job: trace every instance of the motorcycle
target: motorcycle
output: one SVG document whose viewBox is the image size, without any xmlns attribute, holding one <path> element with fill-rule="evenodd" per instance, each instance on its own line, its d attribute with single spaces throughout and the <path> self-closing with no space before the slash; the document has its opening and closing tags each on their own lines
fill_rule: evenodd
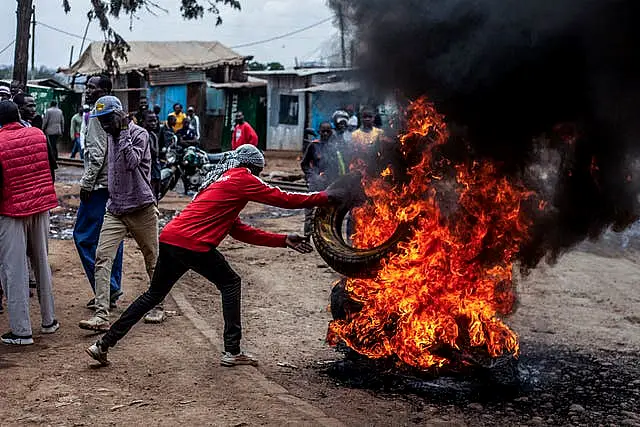
<svg viewBox="0 0 640 427">
<path fill-rule="evenodd" d="M 182 180 L 185 194 L 192 192 L 197 192 L 209 172 L 213 170 L 222 157 L 224 153 L 208 153 L 201 149 L 195 146 L 184 147 L 179 144 L 176 137 L 173 142 L 167 147 L 163 148 L 164 159 L 161 171 L 160 190 L 158 200 L 162 199 L 168 191 L 172 190 L 176 187 L 178 180 Z"/>
</svg>

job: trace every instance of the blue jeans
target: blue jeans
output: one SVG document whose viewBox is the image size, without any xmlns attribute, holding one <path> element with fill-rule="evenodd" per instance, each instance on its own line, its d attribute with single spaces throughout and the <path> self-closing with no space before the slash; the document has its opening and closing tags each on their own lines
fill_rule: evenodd
<svg viewBox="0 0 640 427">
<path fill-rule="evenodd" d="M 79 153 L 81 161 L 82 159 L 83 161 L 84 157 L 83 150 L 80 144 L 80 139 L 79 137 L 74 139 L 73 143 L 74 143 L 70 156 L 71 159 L 75 158 L 75 153 Z"/>
<path fill-rule="evenodd" d="M 77 214 L 73 235 L 74 241 L 86 274 L 92 288 L 95 293 L 95 261 L 98 242 L 106 210 L 106 206 L 108 198 L 108 189 L 99 189 L 91 192 L 90 200 L 86 203 L 81 201 Z M 121 290 L 123 255 L 123 243 L 121 243 L 116 254 L 111 272 L 110 285 L 110 290 L 112 295 Z"/>
</svg>

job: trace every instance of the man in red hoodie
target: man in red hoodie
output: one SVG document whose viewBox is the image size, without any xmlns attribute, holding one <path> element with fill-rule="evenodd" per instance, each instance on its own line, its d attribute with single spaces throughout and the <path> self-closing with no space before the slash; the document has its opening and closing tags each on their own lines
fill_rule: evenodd
<svg viewBox="0 0 640 427">
<path fill-rule="evenodd" d="M 255 131 L 248 122 L 245 122 L 244 115 L 242 111 L 238 111 L 236 114 L 236 125 L 233 130 L 232 135 L 232 150 L 236 149 L 242 145 L 249 144 L 258 147 L 258 137 Z"/>
<path fill-rule="evenodd" d="M 159 255 L 150 288 L 133 302 L 102 338 L 86 350 L 91 357 L 104 365 L 108 364 L 107 357 L 108 348 L 114 346 L 150 310 L 163 300 L 176 282 L 189 270 L 193 270 L 215 284 L 221 292 L 224 323 L 224 353 L 221 360 L 222 366 L 233 366 L 243 364 L 257 365 L 257 359 L 240 350 L 241 330 L 241 279 L 217 249 L 221 241 L 228 235 L 243 242 L 268 247 L 288 247 L 302 253 L 312 252 L 312 246 L 302 236 L 270 233 L 246 225 L 237 217 L 248 202 L 257 202 L 288 209 L 298 209 L 341 202 L 351 194 L 347 189 L 340 188 L 309 194 L 284 192 L 263 182 L 258 176 L 264 166 L 264 157 L 258 149 L 251 145 L 242 145 L 237 149 L 226 154 L 217 167 L 209 176 L 194 199 L 182 212 L 166 225 L 159 238 Z"/>
<path fill-rule="evenodd" d="M 42 320 L 41 332 L 45 334 L 54 332 L 60 327 L 55 318 L 51 273 L 48 261 L 49 210 L 55 208 L 58 204 L 49 167 L 47 140 L 43 132 L 35 127 L 25 127 L 20 121 L 18 106 L 11 101 L 1 101 L 0 106 L 0 280 L 5 288 L 9 318 L 10 331 L 1 336 L 1 341 L 6 344 L 21 345 L 33 344 L 32 331 L 29 312 L 29 274 L 27 266 L 27 246 L 31 251 L 32 265 L 39 288 L 39 298 Z"/>
</svg>

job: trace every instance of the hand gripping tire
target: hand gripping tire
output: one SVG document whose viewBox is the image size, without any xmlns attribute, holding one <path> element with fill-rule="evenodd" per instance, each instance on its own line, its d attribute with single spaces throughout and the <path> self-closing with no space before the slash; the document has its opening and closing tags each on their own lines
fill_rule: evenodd
<svg viewBox="0 0 640 427">
<path fill-rule="evenodd" d="M 384 243 L 374 248 L 368 249 L 361 249 L 352 247 L 345 242 L 341 232 L 343 221 L 351 206 L 341 206 L 334 205 L 317 208 L 315 212 L 313 238 L 317 251 L 327 264 L 339 273 L 352 278 L 374 278 L 381 267 L 381 260 L 396 250 L 399 243 L 410 235 L 410 224 L 400 224 L 392 236 Z"/>
</svg>

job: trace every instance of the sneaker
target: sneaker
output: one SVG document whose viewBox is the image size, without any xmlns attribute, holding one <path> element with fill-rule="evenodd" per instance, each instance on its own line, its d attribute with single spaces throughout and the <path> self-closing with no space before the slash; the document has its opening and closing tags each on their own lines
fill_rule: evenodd
<svg viewBox="0 0 640 427">
<path fill-rule="evenodd" d="M 95 360 L 99 362 L 102 366 L 106 366 L 110 364 L 110 363 L 107 359 L 108 352 L 108 348 L 104 350 L 100 341 L 98 341 L 85 350 L 87 354 Z"/>
<path fill-rule="evenodd" d="M 248 353 L 241 352 L 235 356 L 229 352 L 224 352 L 221 358 L 221 365 L 226 367 L 230 367 L 238 365 L 247 365 L 258 366 L 258 361 L 255 357 Z"/>
<path fill-rule="evenodd" d="M 108 331 L 111 325 L 109 321 L 104 319 L 97 316 L 95 316 L 87 320 L 83 320 L 79 322 L 79 326 L 81 329 L 99 331 L 104 331 L 104 332 Z"/>
<path fill-rule="evenodd" d="M 166 316 L 164 309 L 159 307 L 156 307 L 149 311 L 144 317 L 144 321 L 145 323 L 149 323 L 156 324 L 161 323 L 165 320 Z"/>
<path fill-rule="evenodd" d="M 110 309 L 114 309 L 117 308 L 117 300 L 123 295 L 123 291 L 118 291 L 110 296 Z M 87 309 L 94 310 L 96 309 L 95 300 L 95 298 L 93 298 L 87 302 L 86 307 Z"/>
<path fill-rule="evenodd" d="M 1 341 L 6 344 L 19 345 L 30 345 L 34 343 L 32 336 L 20 336 L 16 335 L 11 332 L 8 332 L 1 336 Z"/>
<path fill-rule="evenodd" d="M 42 325 L 41 329 L 41 333 L 44 334 L 52 334 L 56 332 L 60 327 L 59 321 L 55 320 L 54 320 L 52 324 L 48 326 L 46 326 Z"/>
</svg>

